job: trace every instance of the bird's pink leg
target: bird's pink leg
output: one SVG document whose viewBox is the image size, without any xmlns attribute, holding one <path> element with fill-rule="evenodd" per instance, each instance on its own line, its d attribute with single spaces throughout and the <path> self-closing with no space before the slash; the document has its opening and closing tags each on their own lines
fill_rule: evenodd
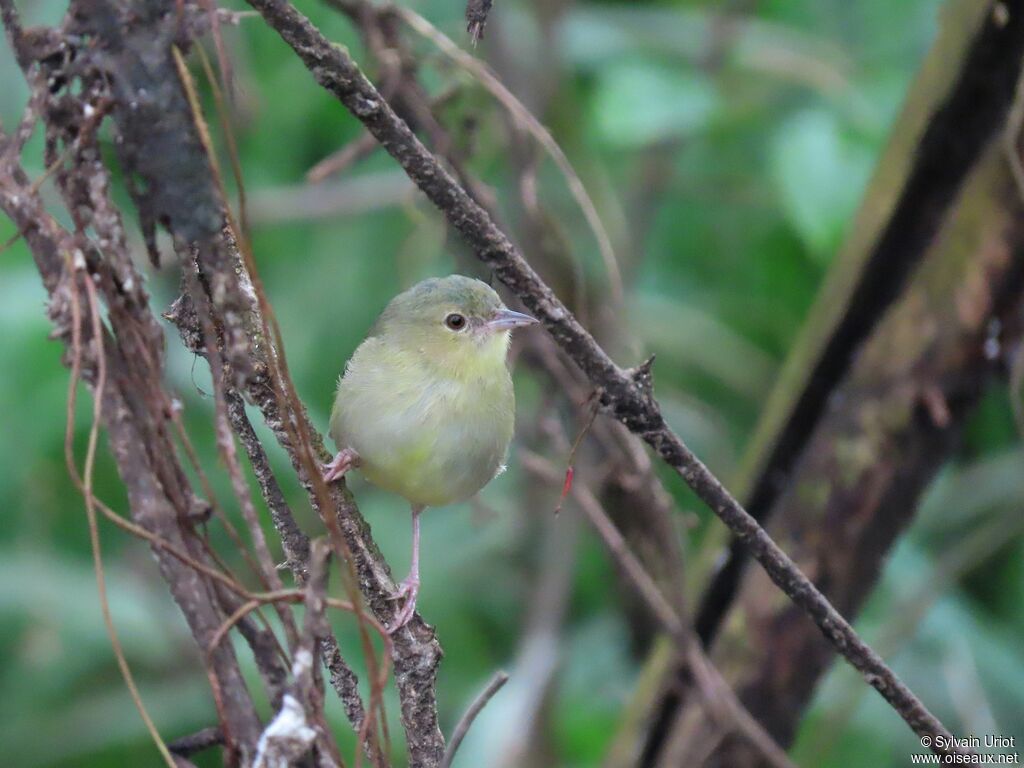
<svg viewBox="0 0 1024 768">
<path fill-rule="evenodd" d="M 344 476 L 349 469 L 360 466 L 361 460 L 359 455 L 354 449 L 348 448 L 344 448 L 335 455 L 331 462 L 323 466 L 323 479 L 327 482 L 332 482 Z"/>
<path fill-rule="evenodd" d="M 422 506 L 412 506 L 412 515 L 413 534 L 412 539 L 412 555 L 410 571 L 406 578 L 399 584 L 393 599 L 404 599 L 404 603 L 395 617 L 394 622 L 389 628 L 389 632 L 393 633 L 408 623 L 415 612 L 420 582 L 419 573 L 420 515 L 425 507 Z"/>
</svg>

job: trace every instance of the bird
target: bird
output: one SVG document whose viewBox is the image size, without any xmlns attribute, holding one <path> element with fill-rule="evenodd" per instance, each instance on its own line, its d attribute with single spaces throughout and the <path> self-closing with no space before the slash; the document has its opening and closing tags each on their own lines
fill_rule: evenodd
<svg viewBox="0 0 1024 768">
<path fill-rule="evenodd" d="M 538 323 L 532 316 L 507 308 L 489 284 L 460 274 L 421 281 L 392 299 L 347 363 L 339 380 L 330 420 L 330 434 L 339 451 L 323 469 L 325 482 L 334 482 L 355 467 L 371 484 L 404 497 L 412 507 L 412 555 L 409 575 L 398 585 L 394 599 L 403 601 L 388 631 L 394 632 L 406 625 L 415 612 L 419 586 L 420 517 L 425 508 L 444 506 L 469 499 L 503 471 L 514 428 L 515 397 L 507 359 L 512 329 Z"/>
</svg>

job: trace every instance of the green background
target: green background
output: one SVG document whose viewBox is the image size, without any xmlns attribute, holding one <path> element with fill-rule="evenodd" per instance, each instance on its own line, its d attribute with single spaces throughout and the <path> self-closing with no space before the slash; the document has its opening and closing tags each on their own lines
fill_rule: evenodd
<svg viewBox="0 0 1024 768">
<path fill-rule="evenodd" d="M 939 0 L 772 0 L 741 4 L 746 14 L 724 37 L 721 51 L 710 50 L 718 2 L 570 2 L 559 25 L 543 34 L 529 3 L 501 0 L 479 55 L 509 62 L 509 85 L 530 104 L 542 87 L 555 90 L 542 116 L 591 191 L 624 260 L 629 280 L 617 357 L 625 365 L 657 352 L 657 391 L 671 424 L 723 479 L 733 473 L 769 390 L 847 228 L 916 69 L 938 29 Z M 531 490 L 513 449 L 509 471 L 484 490 L 479 504 L 431 511 L 424 521 L 422 613 L 436 627 L 446 655 L 438 678 L 442 723 L 446 731 L 496 667 L 514 675 L 477 722 L 455 765 L 498 765 L 522 734 L 521 714 L 537 693 L 533 675 L 550 673 L 542 740 L 546 766 L 596 766 L 610 743 L 640 669 L 615 574 L 595 536 L 569 512 L 553 521 L 557 490 Z M 156 765 L 157 758 L 117 671 L 100 616 L 82 503 L 63 467 L 66 378 L 59 345 L 48 340 L 43 291 L 23 243 L 0 253 L 0 658 L 0 739 L 7 766 Z M 313 210 L 302 180 L 308 167 L 361 133 L 358 125 L 258 18 L 225 32 L 239 85 L 234 121 L 251 209 L 257 262 L 284 333 L 290 368 L 315 423 L 325 429 L 335 378 L 387 299 L 420 278 L 473 269 L 461 245 L 380 151 L 330 184 L 340 195 L 326 213 Z M 1007 393 L 996 387 L 973 416 L 964 444 L 932 485 L 910 530 L 898 546 L 857 626 L 956 733 L 1024 735 L 1024 549 L 1020 532 L 1024 475 Z M 104 551 L 114 617 L 147 705 L 167 740 L 213 723 L 214 712 L 195 647 L 143 544 L 104 525 Z M 849 669 L 834 668 L 815 697 L 792 754 L 802 766 L 902 766 L 919 746 L 905 725 Z M 424 75 L 434 90 L 460 84 L 451 120 L 477 116 L 472 167 L 507 203 L 517 190 L 507 162 L 509 135 L 491 98 L 431 57 Z M 168 329 L 167 377 L 224 504 L 231 495 L 211 441 L 208 373 Z M 540 174 L 540 201 L 561 226 L 577 264 L 594 286 L 606 283 L 596 245 L 561 178 L 547 164 Z M 353 489 L 390 563 L 405 572 L 410 527 L 403 501 L 356 482 Z M 562 558 L 571 566 L 571 598 L 550 647 L 526 632 L 543 563 Z M 20 117 L 27 92 L 5 43 L 0 46 L 0 117 L 9 129 Z M 684 544 L 695 554 L 712 519 L 674 477 L 664 476 L 680 510 L 693 520 Z M 317 2 L 298 3 L 330 37 L 366 58 L 346 19 Z M 430 0 L 413 6 L 457 40 L 466 43 L 458 0 Z M 529 433 L 544 392 L 522 367 L 516 377 L 522 433 Z M 157 310 L 176 296 L 175 264 L 154 273 L 136 247 Z M 111 460 L 103 455 L 97 469 L 97 493 L 119 510 L 127 509 Z M 977 538 L 984 554 L 946 584 L 937 575 L 956 549 Z M 19 2 L 27 23 L 55 23 L 64 9 L 60 2 Z M 89 398 L 81 396 L 74 430 L 80 459 L 89 425 Z M 340 708 L 329 693 L 329 716 L 350 755 L 351 735 Z M 343 616 L 335 622 L 344 648 L 359 656 L 352 623 Z M 32 177 L 41 175 L 41 138 L 36 134 L 25 156 Z M 289 485 L 290 497 L 301 511 L 304 497 Z M 14 232 L 0 219 L 0 242 Z"/>
</svg>

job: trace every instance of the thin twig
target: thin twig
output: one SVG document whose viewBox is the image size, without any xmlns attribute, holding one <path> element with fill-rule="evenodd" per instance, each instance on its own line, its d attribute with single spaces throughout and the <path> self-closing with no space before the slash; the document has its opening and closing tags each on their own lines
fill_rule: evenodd
<svg viewBox="0 0 1024 768">
<path fill-rule="evenodd" d="M 196 305 L 207 348 L 213 386 L 215 408 L 214 421 L 217 447 L 229 475 L 233 491 L 243 518 L 249 530 L 256 556 L 255 564 L 263 585 L 269 590 L 281 590 L 283 585 L 272 558 L 245 479 L 243 475 L 227 414 L 226 387 L 222 359 L 216 345 L 216 332 L 206 296 L 200 289 L 196 263 L 188 260 L 183 266 L 183 273 L 192 290 L 193 295 L 201 297 Z M 284 628 L 290 644 L 293 648 L 297 642 L 297 630 L 292 613 L 275 603 L 275 608 Z"/>
<path fill-rule="evenodd" d="M 103 330 L 98 308 L 94 285 L 87 275 L 83 281 L 89 300 L 92 340 L 97 348 L 94 354 L 97 370 L 96 384 L 93 394 L 93 411 L 84 469 L 78 474 L 73 455 L 73 436 L 75 401 L 82 365 L 81 313 L 78 289 L 76 285 L 78 269 L 67 258 L 67 274 L 72 283 L 71 288 L 73 348 L 72 373 L 69 380 L 65 442 L 65 452 L 69 471 L 73 476 L 81 477 L 81 489 L 85 502 L 90 541 L 102 616 L 117 664 L 133 701 L 162 758 L 170 768 L 175 768 L 174 760 L 142 700 L 129 666 L 114 623 L 109 603 L 93 494 L 93 473 L 99 430 L 103 414 L 103 397 L 107 378 L 103 340 Z"/>
<path fill-rule="evenodd" d="M 306 591 L 299 589 L 284 589 L 269 593 L 250 593 L 249 599 L 232 614 L 224 620 L 211 637 L 206 649 L 206 654 L 211 654 L 222 641 L 229 631 L 246 615 L 257 609 L 259 606 L 276 602 L 299 603 L 304 602 L 306 598 Z M 370 616 L 367 623 L 378 633 L 386 646 L 390 646 L 392 642 L 391 637 L 385 626 Z M 324 601 L 330 607 L 354 614 L 356 609 L 351 602 L 328 597 Z"/>
<path fill-rule="evenodd" d="M 337 505 L 321 474 L 319 462 L 323 460 L 314 446 L 315 431 L 309 423 L 294 386 L 285 355 L 281 331 L 262 285 L 250 244 L 236 225 L 227 202 L 227 193 L 193 81 L 179 50 L 172 46 L 174 62 L 192 114 L 193 121 L 209 161 L 215 186 L 222 203 L 227 226 L 240 255 L 245 269 L 239 274 L 247 278 L 257 306 L 251 309 L 259 325 L 264 345 L 265 362 L 278 412 L 289 414 L 282 422 L 295 467 L 327 529 L 331 543 L 345 566 L 343 583 L 351 598 L 363 651 L 372 681 L 369 715 L 363 726 L 374 732 L 376 714 L 383 708 L 382 691 L 375 681 L 387 679 L 370 638 L 360 586 L 367 587 L 367 580 L 358 578 L 350 539 L 342 529 L 342 522 L 355 522 L 358 526 L 362 521 L 354 504 Z M 380 616 L 382 606 L 390 613 L 396 609 L 382 594 L 377 594 L 374 609 Z M 432 690 L 420 687 L 415 695 L 432 694 Z M 346 512 L 350 519 L 343 521 L 335 509 Z M 440 744 L 431 744 L 430 752 L 439 752 Z"/>
<path fill-rule="evenodd" d="M 321 763 L 328 759 L 340 765 L 342 760 L 336 746 L 330 738 L 330 730 L 324 714 L 324 694 L 319 667 L 313 663 L 322 639 L 332 634 L 330 624 L 326 618 L 327 592 L 329 582 L 330 544 L 322 538 L 313 542 L 309 569 L 310 577 L 306 585 L 305 612 L 302 638 L 296 654 L 292 672 L 294 678 L 292 691 L 313 721 L 317 732 L 316 742 Z M 357 768 L 361 765 L 362 754 L 357 748 L 355 763 Z"/>
<path fill-rule="evenodd" d="M 286 0 L 248 0 L 295 51 L 318 82 L 340 100 L 367 127 L 466 240 L 476 253 L 543 323 L 552 336 L 602 392 L 602 406 L 645 441 L 670 465 L 748 548 L 772 580 L 813 619 L 827 640 L 853 665 L 918 735 L 930 737 L 935 753 L 964 752 L 953 744 L 951 734 L 884 662 L 719 481 L 668 426 L 654 397 L 650 362 L 630 371 L 618 367 L 527 263 L 511 241 L 425 147 L 362 73 L 345 49 L 332 45 L 312 23 Z"/>
<path fill-rule="evenodd" d="M 329 633 L 329 625 L 325 617 L 326 593 L 329 576 L 330 545 L 322 538 L 312 544 L 305 598 L 306 609 L 301 638 L 295 650 L 292 671 L 293 680 L 283 697 L 279 716 L 268 725 L 260 739 L 255 765 L 278 766 L 299 764 L 315 744 L 317 749 L 318 765 L 338 765 L 341 761 L 340 755 L 328 736 L 329 730 L 323 713 L 323 692 L 314 662 L 320 638 Z M 358 767 L 361 754 L 357 750 L 356 763 Z"/>
<path fill-rule="evenodd" d="M 392 6 L 392 10 L 413 30 L 433 43 L 453 62 L 476 78 L 499 102 L 509 113 L 515 121 L 526 129 L 551 157 L 564 177 L 571 193 L 582 211 L 587 222 L 595 237 L 608 277 L 612 300 L 617 305 L 621 304 L 623 295 L 622 276 L 610 237 L 590 196 L 568 158 L 552 135 L 540 122 L 499 79 L 487 65 L 464 51 L 426 19 L 409 8 L 402 6 Z"/>
<path fill-rule="evenodd" d="M 318 184 L 333 175 L 340 173 L 356 162 L 370 155 L 379 146 L 376 140 L 371 134 L 364 132 L 357 137 L 334 152 L 316 163 L 306 174 L 306 181 L 312 184 Z"/>
<path fill-rule="evenodd" d="M 683 623 L 682 619 L 664 596 L 654 580 L 631 550 L 596 496 L 586 486 L 574 485 L 572 494 L 616 562 L 625 574 L 629 582 L 668 635 L 672 638 L 687 661 L 704 699 L 719 718 L 728 719 L 733 727 L 761 751 L 769 763 L 779 768 L 795 768 L 784 751 L 747 710 L 704 653 L 689 626 Z M 552 484 L 558 484 L 559 471 L 547 460 L 531 451 L 520 449 L 519 456 L 524 468 Z"/>
<path fill-rule="evenodd" d="M 453 732 L 441 764 L 441 768 L 450 768 L 453 760 L 458 749 L 476 718 L 489 701 L 505 684 L 509 680 L 509 675 L 500 669 L 492 677 L 485 687 L 474 700 L 458 722 Z"/>
<path fill-rule="evenodd" d="M 191 734 L 175 739 L 167 744 L 168 748 L 174 755 L 186 757 L 224 743 L 223 734 L 220 728 L 211 726 Z"/>
</svg>

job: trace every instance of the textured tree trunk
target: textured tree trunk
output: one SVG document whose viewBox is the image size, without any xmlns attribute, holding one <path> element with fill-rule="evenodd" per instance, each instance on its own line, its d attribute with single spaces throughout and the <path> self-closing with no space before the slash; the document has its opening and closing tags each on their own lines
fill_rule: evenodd
<svg viewBox="0 0 1024 768">
<path fill-rule="evenodd" d="M 943 30 L 917 78 L 855 222 L 800 339 L 789 358 L 748 451 L 737 487 L 752 512 L 846 617 L 854 616 L 878 577 L 883 560 L 912 515 L 920 493 L 953 446 L 966 414 L 1002 363 L 999 351 L 1016 345 L 1022 276 L 1021 198 L 1010 167 L 1007 136 L 1024 47 L 1024 3 L 1002 3 L 1008 15 L 995 12 L 995 4 L 956 0 L 946 7 Z M 728 564 L 711 575 L 696 623 L 715 661 L 751 712 L 783 744 L 789 744 L 816 683 L 832 658 L 817 628 L 773 593 L 773 586 L 759 569 L 746 569 L 742 546 L 734 543 Z M 690 692 L 679 660 L 662 646 L 651 655 L 627 723 L 605 765 L 690 766 L 699 754 L 713 765 L 755 765 L 760 759 L 738 740 L 725 737 Z M 693 563 L 691 578 L 700 579 L 711 571 L 710 559 Z"/>
<path fill-rule="evenodd" d="M 831 398 L 826 411 L 773 510 L 769 531 L 845 616 L 855 616 L 879 576 L 884 559 L 913 514 L 918 497 L 953 446 L 967 414 L 1001 364 L 999 350 L 1020 344 L 1020 314 L 1024 301 L 1024 211 L 1000 142 L 994 141 L 965 188 L 958 206 L 902 298 L 886 315 Z M 781 744 L 789 744 L 818 680 L 834 656 L 830 645 L 760 571 L 750 568 L 714 642 L 712 658 L 752 713 Z M 675 714 L 670 736 L 657 765 L 675 766 L 714 735 L 716 727 L 700 707 L 688 701 Z M 726 737 L 708 762 L 714 766 L 760 765 L 760 757 L 744 743 Z"/>
</svg>

